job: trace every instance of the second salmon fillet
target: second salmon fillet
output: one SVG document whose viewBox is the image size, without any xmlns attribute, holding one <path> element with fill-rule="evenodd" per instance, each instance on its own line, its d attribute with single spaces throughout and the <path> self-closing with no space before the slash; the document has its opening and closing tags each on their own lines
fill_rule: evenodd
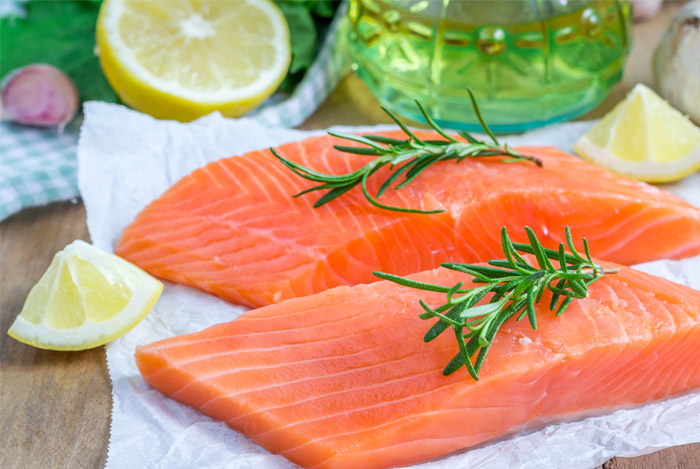
<svg viewBox="0 0 700 469">
<path fill-rule="evenodd" d="M 615 408 L 657 400 L 700 387 L 700 292 L 624 267 L 616 275 L 607 275 L 589 287 L 589 298 L 574 301 L 558 319 L 548 308 L 547 294 L 537 306 L 538 330 L 534 332 L 526 320 L 505 322 L 497 335 L 477 382 L 463 369 L 445 378 L 441 372 L 457 351 L 456 339 L 447 332 L 426 345 L 421 338 L 433 322 L 419 320 L 419 297 L 434 307 L 444 301 L 444 294 L 419 291 L 386 282 L 339 288 L 247 312 L 238 319 L 192 334 L 176 337 L 137 348 L 136 361 L 146 381 L 160 391 L 244 433 L 260 445 L 308 468 L 387 468 L 421 462 L 518 431 L 538 428 L 548 423 L 607 412 Z M 416 280 L 448 286 L 470 278 L 463 274 L 440 269 L 411 276 Z"/>
<path fill-rule="evenodd" d="M 372 270 L 404 275 L 429 269 L 443 262 L 480 262 L 500 255 L 500 228 L 505 225 L 515 241 L 526 241 L 523 227 L 529 224 L 546 247 L 555 248 L 564 240 L 564 225 L 569 225 L 575 240 L 586 236 L 600 258 L 628 265 L 663 258 L 674 259 L 700 254 L 700 210 L 678 198 L 646 184 L 620 177 L 553 148 L 520 148 L 523 153 L 536 155 L 545 163 L 542 169 L 531 163 L 503 164 L 497 158 L 438 163 L 401 190 L 388 190 L 380 199 L 385 204 L 426 210 L 443 208 L 445 212 L 432 215 L 389 212 L 368 204 L 358 187 L 318 209 L 312 208 L 319 195 L 309 194 L 295 199 L 291 196 L 315 184 L 290 172 L 266 150 L 213 162 L 185 177 L 147 207 L 122 234 L 115 252 L 158 277 L 195 287 L 238 304 L 255 307 L 316 293 L 335 286 L 373 282 Z M 327 136 L 284 145 L 278 150 L 287 158 L 321 172 L 340 175 L 364 166 L 372 157 L 342 154 L 331 147 L 340 140 Z M 369 179 L 369 191 L 375 193 L 388 174 L 382 170 Z"/>
</svg>

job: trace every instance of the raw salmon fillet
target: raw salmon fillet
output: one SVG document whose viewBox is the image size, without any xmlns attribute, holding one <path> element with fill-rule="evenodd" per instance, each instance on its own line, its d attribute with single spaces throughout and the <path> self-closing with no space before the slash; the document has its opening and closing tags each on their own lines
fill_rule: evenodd
<svg viewBox="0 0 700 469">
<path fill-rule="evenodd" d="M 433 322 L 418 319 L 420 297 L 433 307 L 443 303 L 445 295 L 420 291 L 385 282 L 331 289 L 325 292 L 250 311 L 231 322 L 136 348 L 136 363 L 147 382 L 161 392 L 241 431 L 260 445 L 306 468 L 385 468 L 421 462 L 519 431 L 536 429 L 548 423 L 608 412 L 616 408 L 657 400 L 700 387 L 700 292 L 623 266 L 619 274 L 607 276 L 590 286 L 588 299 L 574 301 L 559 319 L 548 309 L 549 297 L 537 304 L 538 330 L 533 332 L 527 321 L 509 321 L 502 327 L 475 382 L 464 368 L 445 378 L 440 372 L 458 350 L 454 335 L 447 331 L 427 345 L 421 338 Z M 467 275 L 440 269 L 413 275 L 414 279 L 446 285 L 469 280 Z"/>
<path fill-rule="evenodd" d="M 382 203 L 425 210 L 443 208 L 446 212 L 434 215 L 396 213 L 375 208 L 364 199 L 359 187 L 317 210 L 312 207 L 320 192 L 293 199 L 292 195 L 315 184 L 289 171 L 266 150 L 213 162 L 182 179 L 144 210 L 123 233 L 116 246 L 116 253 L 158 277 L 195 287 L 238 304 L 256 307 L 323 291 L 331 287 L 372 282 L 374 269 L 401 275 L 428 270 L 445 261 L 478 262 L 501 256 L 500 229 L 506 225 L 515 241 L 526 242 L 524 226 L 531 226 L 546 247 L 556 248 L 564 238 L 564 225 L 570 225 L 575 240 L 587 237 L 597 257 L 628 265 L 661 258 L 679 258 L 700 254 L 700 210 L 674 196 L 646 184 L 618 176 L 553 148 L 520 148 L 522 152 L 539 156 L 545 164 L 541 169 L 530 163 L 503 164 L 497 158 L 438 163 L 401 190 L 390 190 L 381 197 Z M 331 149 L 340 140 L 327 136 L 280 146 L 281 154 L 305 166 L 331 174 L 347 173 L 364 165 L 373 157 L 351 155 Z M 369 179 L 372 194 L 387 177 L 385 170 Z"/>
</svg>

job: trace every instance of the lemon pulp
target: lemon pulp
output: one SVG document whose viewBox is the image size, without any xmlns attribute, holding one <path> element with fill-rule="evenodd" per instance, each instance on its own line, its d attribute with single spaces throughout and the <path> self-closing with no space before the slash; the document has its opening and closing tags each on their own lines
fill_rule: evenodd
<svg viewBox="0 0 700 469">
<path fill-rule="evenodd" d="M 76 240 L 55 256 L 46 272 L 30 291 L 20 314 L 10 328 L 8 334 L 19 341 L 36 347 L 57 350 L 82 350 L 102 345 L 122 335 L 141 321 L 154 305 L 163 288 L 160 282 L 130 263 L 114 255 L 106 253 L 80 240 Z"/>
<path fill-rule="evenodd" d="M 255 107 L 275 91 L 287 73 L 291 55 L 288 27 L 280 10 L 269 0 L 154 0 L 106 0 L 101 7 L 97 28 L 97 41 L 101 65 L 110 83 L 122 100 L 134 108 L 157 117 L 187 121 L 216 110 L 227 116 L 239 116 Z"/>
<path fill-rule="evenodd" d="M 646 86 L 638 84 L 630 92 L 627 97 L 574 144 L 574 150 L 585 159 L 615 172 L 648 182 L 667 182 L 680 179 L 700 168 L 700 129 Z"/>
</svg>

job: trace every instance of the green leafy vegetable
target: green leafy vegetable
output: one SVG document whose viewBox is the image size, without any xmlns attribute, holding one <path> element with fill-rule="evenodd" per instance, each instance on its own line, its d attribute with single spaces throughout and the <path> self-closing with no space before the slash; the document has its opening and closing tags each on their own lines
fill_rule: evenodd
<svg viewBox="0 0 700 469">
<path fill-rule="evenodd" d="M 4 77 L 8 73 L 17 68 L 34 63 L 47 63 L 55 66 L 65 72 L 75 83 L 82 101 L 99 100 L 110 102 L 119 102 L 118 98 L 103 75 L 98 59 L 95 54 L 95 30 L 100 1 L 53 1 L 31 0 L 25 4 L 26 18 L 11 16 L 0 19 L 0 76 Z"/>
<path fill-rule="evenodd" d="M 289 70 L 289 74 L 294 74 L 300 71 L 303 71 L 310 66 L 314 58 L 317 35 L 313 17 L 310 9 L 306 7 L 303 3 L 295 1 L 278 1 L 277 4 L 284 15 L 289 27 L 291 44 L 292 58 Z"/>
<path fill-rule="evenodd" d="M 284 91 L 291 91 L 302 79 L 306 71 L 311 65 L 326 35 L 329 26 L 340 2 L 335 0 L 274 0 L 284 15 L 289 27 L 292 57 L 288 74 L 279 88 Z"/>
<path fill-rule="evenodd" d="M 590 254 L 587 240 L 583 239 L 585 257 L 579 254 L 575 248 L 569 227 L 565 226 L 569 254 L 562 243 L 557 250 L 545 249 L 529 227 L 525 227 L 530 244 L 512 243 L 504 226 L 501 232 L 501 241 L 505 259 L 488 261 L 489 266 L 454 263 L 443 263 L 442 267 L 471 275 L 474 283 L 483 285 L 472 288 L 463 288 L 462 281 L 451 287 L 425 283 L 382 272 L 373 273 L 378 277 L 401 285 L 426 291 L 446 293 L 446 302 L 434 309 L 421 300 L 420 304 L 424 311 L 419 317 L 425 320 L 434 318 L 438 319 L 423 338 L 428 343 L 449 328 L 454 332 L 458 345 L 459 351 L 443 370 L 443 375 L 448 375 L 465 366 L 473 379 L 478 380 L 478 374 L 500 327 L 513 316 L 518 321 L 527 316 L 532 329 L 537 329 L 535 304 L 540 302 L 547 289 L 553 294 L 548 308 L 558 316 L 562 314 L 574 299 L 586 298 L 589 286 L 606 274 L 616 273 L 620 269 L 606 269 L 595 263 Z M 537 265 L 530 264 L 520 253 L 534 254 Z M 490 294 L 488 304 L 476 304 Z M 558 262 L 560 266 L 554 267 L 550 260 Z"/>
</svg>

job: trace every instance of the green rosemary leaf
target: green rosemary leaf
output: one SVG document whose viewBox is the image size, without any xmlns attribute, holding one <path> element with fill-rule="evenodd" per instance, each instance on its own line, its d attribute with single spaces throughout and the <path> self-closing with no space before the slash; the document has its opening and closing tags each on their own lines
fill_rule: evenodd
<svg viewBox="0 0 700 469">
<path fill-rule="evenodd" d="M 519 251 L 525 253 L 530 254 L 534 254 L 534 250 L 532 246 L 528 244 L 518 243 L 512 243 L 513 247 Z M 547 256 L 547 258 L 559 261 L 559 255 L 558 251 L 546 248 L 542 248 L 542 252 Z M 567 253 L 565 256 L 568 264 L 579 264 L 582 260 L 573 255 Z"/>
<path fill-rule="evenodd" d="M 390 162 L 392 166 L 395 166 L 402 163 L 407 161 L 409 162 L 409 168 L 414 166 L 418 162 L 418 158 L 424 153 L 422 150 L 413 150 L 411 151 L 406 151 L 396 155 Z M 414 160 L 410 162 L 409 160 Z"/>
<path fill-rule="evenodd" d="M 445 310 L 450 308 L 446 304 L 436 310 L 431 308 L 421 300 L 419 302 L 426 312 L 418 316 L 422 319 L 430 319 L 434 317 L 437 317 L 448 324 L 459 325 L 459 323 L 448 316 L 441 313 Z M 458 316 L 457 312 L 455 312 L 455 316 Z"/>
<path fill-rule="evenodd" d="M 585 298 L 587 295 L 587 289 L 584 283 L 577 279 L 568 279 L 567 283 L 573 292 L 580 298 Z"/>
<path fill-rule="evenodd" d="M 343 139 L 353 141 L 367 145 L 377 150 L 382 153 L 387 153 L 388 149 L 369 139 L 365 137 L 358 135 L 332 131 L 328 131 L 327 133 L 332 136 Z"/>
<path fill-rule="evenodd" d="M 322 206 L 347 191 L 338 190 L 340 185 L 353 187 L 359 184 L 363 186 L 363 194 L 369 203 L 379 209 L 406 213 L 429 214 L 440 213 L 444 210 L 422 210 L 398 207 L 382 204 L 377 200 L 402 174 L 406 177 L 393 188 L 397 191 L 409 184 L 434 164 L 443 161 L 454 160 L 458 163 L 466 158 L 475 158 L 501 156 L 503 162 L 531 162 L 541 166 L 541 161 L 533 156 L 523 155 L 507 145 L 501 146 L 483 121 L 475 100 L 471 94 L 474 110 L 484 129 L 492 138 L 493 142 L 482 142 L 465 132 L 458 133 L 467 143 L 458 140 L 443 130 L 428 114 L 421 104 L 417 104 L 426 121 L 444 140 L 432 139 L 424 141 L 417 137 L 396 115 L 386 108 L 382 108 L 404 132 L 408 138 L 404 140 L 390 137 L 371 135 L 357 135 L 334 131 L 328 131 L 330 136 L 358 143 L 365 146 L 333 145 L 336 150 L 351 154 L 376 157 L 362 168 L 347 174 L 335 175 L 325 174 L 303 166 L 284 158 L 271 148 L 273 155 L 285 166 L 298 176 L 317 183 L 317 188 L 304 191 L 303 194 L 331 188 L 332 194 L 326 193 L 314 207 Z M 366 186 L 366 180 L 387 163 L 390 167 L 389 175 L 375 195 L 370 194 Z"/>
<path fill-rule="evenodd" d="M 448 364 L 444 369 L 442 373 L 445 376 L 451 375 L 458 370 L 464 365 L 464 359 L 462 353 L 458 352 Z M 478 379 L 478 377 L 474 379 Z"/>
<path fill-rule="evenodd" d="M 561 296 L 567 297 L 578 298 L 578 299 L 585 298 L 580 295 L 581 294 L 572 290 L 573 289 L 559 288 L 556 286 L 549 285 L 548 288 L 552 292 Z M 567 283 L 567 286 L 570 288 L 572 286 Z"/>
<path fill-rule="evenodd" d="M 543 296 L 545 291 L 547 290 L 546 286 L 551 282 L 551 274 L 548 278 L 548 280 L 546 279 L 541 280 L 534 285 L 536 290 L 536 297 L 535 301 L 538 303 L 540 302 Z"/>
<path fill-rule="evenodd" d="M 560 265 L 560 267 L 564 273 L 567 273 L 567 262 L 565 250 L 563 243 L 559 244 L 558 254 L 558 258 Z"/>
<path fill-rule="evenodd" d="M 464 341 L 464 338 L 462 334 L 462 329 L 455 326 L 453 326 L 454 331 L 457 338 L 458 344 L 463 360 L 463 362 L 472 378 L 475 380 L 479 379 L 471 361 L 471 357 L 473 354 L 473 352 L 470 353 Z M 471 342 L 478 337 L 476 336 L 469 340 Z M 445 371 L 442 372 L 445 374 Z"/>
<path fill-rule="evenodd" d="M 411 209 L 392 206 L 387 205 L 383 204 L 374 198 L 369 192 L 366 185 L 366 182 L 370 173 L 364 173 L 366 174 L 362 177 L 361 184 L 362 191 L 366 198 L 370 203 L 378 208 L 393 211 L 406 213 L 427 214 L 431 214 L 440 213 L 444 211 L 443 209 L 429 210 Z"/>
<path fill-rule="evenodd" d="M 383 280 L 388 280 L 403 286 L 409 287 L 426 291 L 430 291 L 443 293 L 447 293 L 451 287 L 447 287 L 416 281 L 399 276 L 387 273 L 376 271 L 372 274 Z"/>
<path fill-rule="evenodd" d="M 471 143 L 475 144 L 476 143 L 481 143 L 477 139 L 472 136 L 468 132 L 461 130 L 460 129 L 457 133 L 464 139 L 468 142 Z"/>
<path fill-rule="evenodd" d="M 363 137 L 376 142 L 385 144 L 390 145 L 398 145 L 402 144 L 406 141 L 399 139 L 378 135 L 374 135 L 368 134 L 361 137 Z"/>
<path fill-rule="evenodd" d="M 563 290 L 566 283 L 566 279 L 560 279 L 554 287 L 549 283 L 548 287 L 552 292 L 552 296 L 549 309 L 552 311 L 556 308 L 558 301 L 561 295 L 556 290 Z"/>
<path fill-rule="evenodd" d="M 450 289 L 446 294 L 448 303 L 453 303 L 453 298 L 456 293 L 460 291 L 461 287 L 463 286 L 463 282 L 459 282 L 452 287 Z"/>
<path fill-rule="evenodd" d="M 420 161 L 416 161 L 412 168 L 408 171 L 406 175 L 406 179 L 400 184 L 396 187 L 399 189 L 411 182 L 426 169 L 434 163 L 439 157 L 438 155 L 424 156 Z"/>
<path fill-rule="evenodd" d="M 389 188 L 394 181 L 399 178 L 401 174 L 409 168 L 412 164 L 412 162 L 409 162 L 396 169 L 382 185 L 377 193 L 377 198 L 381 197 L 385 191 Z"/>
<path fill-rule="evenodd" d="M 352 146 L 333 145 L 333 148 L 337 150 L 342 152 L 360 155 L 378 156 L 382 154 L 375 149 L 370 147 L 371 148 Z"/>
<path fill-rule="evenodd" d="M 487 345 L 483 346 L 479 352 L 475 361 L 474 366 L 475 372 L 480 371 L 489 350 L 494 341 L 496 333 L 500 328 L 512 315 L 503 314 L 495 319 L 491 324 L 486 336 Z"/>
<path fill-rule="evenodd" d="M 449 321 L 439 320 L 428 330 L 423 339 L 425 343 L 432 341 L 448 328 L 452 325 Z M 452 320 L 456 320 L 459 314 L 459 310 L 455 308 L 452 308 L 444 315 L 448 318 Z"/>
<path fill-rule="evenodd" d="M 511 269 L 514 273 L 519 272 L 523 273 L 526 272 L 533 272 L 537 271 L 537 269 L 528 264 L 518 263 L 520 262 L 514 264 L 516 270 L 513 270 L 513 264 L 506 260 L 489 260 L 488 264 L 495 267 L 500 267 L 506 269 Z"/>
<path fill-rule="evenodd" d="M 451 270 L 453 270 L 473 275 L 473 271 L 487 276 L 489 278 L 505 278 L 514 275 L 514 271 L 495 268 L 481 265 L 450 263 L 442 263 L 441 267 Z"/>
<path fill-rule="evenodd" d="M 387 108 L 381 105 L 381 108 L 402 130 L 405 134 L 418 143 L 422 143 L 424 142 L 411 132 L 395 114 Z"/>
<path fill-rule="evenodd" d="M 293 195 L 292 197 L 295 198 L 299 197 L 311 192 L 321 190 L 329 189 L 333 189 L 335 186 L 332 184 L 325 184 L 318 186 L 314 186 L 298 193 Z"/>
<path fill-rule="evenodd" d="M 567 225 L 565 228 L 565 234 L 567 243 L 569 250 L 574 257 L 575 257 L 577 261 L 582 262 L 586 260 L 580 256 L 575 247 L 574 244 L 570 229 Z"/>
<path fill-rule="evenodd" d="M 529 321 L 533 330 L 537 330 L 537 325 L 536 314 L 534 304 L 535 306 L 535 299 L 537 295 L 536 294 L 533 287 L 530 287 L 527 294 L 527 312 Z"/>
<path fill-rule="evenodd" d="M 350 190 L 354 188 L 354 186 L 342 186 L 334 188 L 325 194 L 319 199 L 314 203 L 314 208 L 317 208 L 329 202 L 342 195 Z M 296 195 L 302 195 L 301 194 Z"/>
<path fill-rule="evenodd" d="M 543 247 L 537 238 L 534 232 L 530 227 L 526 226 L 525 229 L 527 235 L 534 252 L 534 254 L 541 269 L 553 269 L 552 265 L 544 251 Z"/>
<path fill-rule="evenodd" d="M 560 316 L 567 308 L 574 299 L 575 298 L 571 296 L 567 296 L 561 303 L 555 314 L 556 316 Z"/>
<path fill-rule="evenodd" d="M 586 237 L 582 238 L 584 249 L 586 256 L 589 262 L 593 263 L 590 252 L 588 243 Z"/>
<path fill-rule="evenodd" d="M 523 281 L 517 282 L 512 288 L 511 290 L 513 294 L 513 297 L 517 298 L 518 297 L 524 293 L 531 284 L 531 281 L 525 280 Z"/>
<path fill-rule="evenodd" d="M 480 316 L 489 315 L 501 310 L 506 302 L 507 300 L 503 299 L 494 303 L 489 303 L 482 305 L 478 306 L 474 306 L 466 309 L 460 313 L 460 317 L 465 318 L 471 318 Z"/>
<path fill-rule="evenodd" d="M 415 100 L 416 103 L 421 113 L 428 124 L 431 127 L 442 136 L 446 139 L 452 142 L 457 142 L 457 140 L 452 137 L 445 132 L 441 127 L 437 125 L 434 121 L 428 114 L 424 108 L 418 100 Z"/>
<path fill-rule="evenodd" d="M 450 287 L 446 287 L 418 282 L 394 275 L 375 272 L 378 277 L 409 287 L 446 294 L 445 303 L 435 308 L 428 306 L 422 299 L 419 303 L 425 312 L 418 315 L 422 319 L 438 318 L 422 339 L 426 342 L 433 340 L 449 327 L 453 329 L 458 344 L 459 352 L 443 370 L 443 374 L 448 375 L 465 366 L 475 380 L 490 348 L 496 339 L 498 332 L 504 323 L 512 318 L 518 321 L 527 316 L 531 327 L 537 329 L 536 304 L 542 300 L 545 291 L 549 289 L 553 293 L 548 307 L 559 317 L 575 299 L 587 298 L 588 286 L 605 275 L 616 273 L 619 269 L 606 269 L 594 263 L 587 248 L 585 260 L 576 253 L 567 254 L 562 243 L 558 250 L 545 250 L 531 229 L 526 228 L 530 245 L 511 243 L 504 226 L 502 230 L 502 246 L 506 259 L 489 260 L 490 266 L 455 263 L 443 263 L 442 267 L 472 275 L 472 283 L 481 284 L 471 288 L 465 287 L 462 281 Z M 526 262 L 519 253 L 535 254 L 540 268 L 532 266 Z M 568 245 L 573 245 L 570 230 L 566 227 Z M 487 304 L 477 304 L 488 294 L 492 295 Z M 560 261 L 560 268 L 555 268 L 549 259 Z"/>
<path fill-rule="evenodd" d="M 317 182 L 327 183 L 332 182 L 346 182 L 355 180 L 361 174 L 361 171 L 357 171 L 343 175 L 337 176 L 320 173 L 304 167 L 285 158 L 280 155 L 272 148 L 270 148 L 271 152 L 286 166 L 298 175 L 307 179 Z"/>
<path fill-rule="evenodd" d="M 516 307 L 513 307 L 513 311 L 516 316 L 516 321 L 520 321 L 523 318 L 528 314 L 527 307 L 527 297 L 525 296 L 517 305 Z"/>
<path fill-rule="evenodd" d="M 488 126 L 484 120 L 477 105 L 476 100 L 473 93 L 470 88 L 467 88 L 474 111 L 479 122 L 482 127 L 492 140 L 495 145 L 500 145 L 497 139 Z"/>
<path fill-rule="evenodd" d="M 507 258 L 514 259 L 514 264 L 522 264 L 524 269 L 529 270 L 535 270 L 518 252 L 516 248 L 510 239 L 507 232 L 507 229 L 504 225 L 501 230 L 501 235 L 502 247 L 503 251 Z"/>
</svg>

